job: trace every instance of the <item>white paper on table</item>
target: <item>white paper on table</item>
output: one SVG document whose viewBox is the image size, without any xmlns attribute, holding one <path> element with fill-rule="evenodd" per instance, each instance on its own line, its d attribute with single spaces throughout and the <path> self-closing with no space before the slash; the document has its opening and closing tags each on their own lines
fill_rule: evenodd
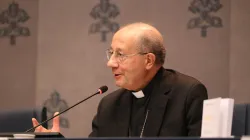
<svg viewBox="0 0 250 140">
<path fill-rule="evenodd" d="M 242 135 L 241 140 L 250 140 L 250 136 L 243 136 Z"/>
<path fill-rule="evenodd" d="M 227 98 L 223 99 L 220 97 L 218 98 L 205 100 L 203 104 L 203 111 L 202 124 L 202 128 L 201 137 L 231 137 L 232 122 L 234 105 L 234 99 Z"/>
<path fill-rule="evenodd" d="M 221 132 L 221 137 L 231 137 L 232 123 L 233 115 L 234 103 L 234 99 L 226 98 L 221 100 L 221 108 L 220 106 L 221 112 L 221 123 L 222 127 Z"/>
<path fill-rule="evenodd" d="M 9 138 L 7 137 L 0 137 L 0 140 L 9 140 Z"/>
<path fill-rule="evenodd" d="M 223 98 L 214 98 L 216 99 L 212 99 L 204 100 L 203 107 L 202 125 L 201 137 L 220 137 L 221 131 L 221 117 L 220 113 L 221 99 Z"/>
</svg>

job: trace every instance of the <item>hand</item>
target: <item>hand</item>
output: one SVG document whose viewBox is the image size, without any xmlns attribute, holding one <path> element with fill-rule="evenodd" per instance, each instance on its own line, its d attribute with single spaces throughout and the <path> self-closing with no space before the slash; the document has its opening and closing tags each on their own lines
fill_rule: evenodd
<svg viewBox="0 0 250 140">
<path fill-rule="evenodd" d="M 35 130 L 35 132 L 60 132 L 59 117 L 58 115 L 57 117 L 53 118 L 53 125 L 51 129 L 47 129 L 42 126 L 37 127 Z M 34 118 L 32 118 L 33 127 L 37 126 L 38 125 L 39 125 L 38 121 Z M 60 113 L 58 112 L 57 111 L 54 115 L 54 116 Z"/>
</svg>

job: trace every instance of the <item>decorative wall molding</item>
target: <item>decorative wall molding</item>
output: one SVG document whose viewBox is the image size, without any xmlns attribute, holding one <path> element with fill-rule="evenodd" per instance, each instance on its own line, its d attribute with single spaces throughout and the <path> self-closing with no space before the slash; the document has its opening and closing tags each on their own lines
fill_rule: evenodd
<svg viewBox="0 0 250 140">
<path fill-rule="evenodd" d="M 89 33 L 92 34 L 101 33 L 101 40 L 102 42 L 106 42 L 106 37 L 107 33 L 112 32 L 114 33 L 115 32 L 119 29 L 119 25 L 117 22 L 113 21 L 120 13 L 119 8 L 114 4 L 110 3 L 110 1 L 108 0 L 100 0 L 100 3 L 93 7 L 90 13 L 90 15 L 96 22 L 91 24 L 89 28 Z"/>
<path fill-rule="evenodd" d="M 54 113 L 57 112 L 61 112 L 67 109 L 68 107 L 68 106 L 67 102 L 63 99 L 61 99 L 61 97 L 60 93 L 55 90 L 56 91 L 52 92 L 50 98 L 45 101 L 44 103 L 44 107 L 48 108 L 47 109 L 47 115 L 48 113 L 47 117 L 49 118 L 53 117 Z M 61 115 L 60 116 L 60 127 L 67 128 L 69 128 L 69 121 L 63 114 Z M 52 125 L 52 121 L 49 121 L 48 124 L 49 129 Z"/>
<path fill-rule="evenodd" d="M 190 11 L 194 14 L 199 16 L 190 19 L 187 25 L 188 29 L 200 28 L 201 30 L 201 35 L 202 37 L 206 37 L 207 35 L 207 29 L 211 27 L 219 28 L 223 26 L 222 23 L 222 21 L 220 17 L 212 15 L 212 13 L 215 13 L 222 8 L 222 3 L 221 5 L 220 0 L 193 0 L 190 5 L 188 9 Z"/>
<path fill-rule="evenodd" d="M 8 9 L 4 10 L 0 13 L 0 24 L 4 25 L 2 26 L 4 27 L 0 26 L 0 37 L 9 37 L 10 39 L 10 43 L 11 45 L 15 45 L 16 43 L 16 38 L 19 36 L 30 36 L 30 32 L 29 28 L 21 25 L 21 23 L 24 23 L 30 19 L 30 18 L 26 11 L 25 10 L 20 8 L 18 3 L 14 2 L 13 2 L 9 5 Z"/>
</svg>

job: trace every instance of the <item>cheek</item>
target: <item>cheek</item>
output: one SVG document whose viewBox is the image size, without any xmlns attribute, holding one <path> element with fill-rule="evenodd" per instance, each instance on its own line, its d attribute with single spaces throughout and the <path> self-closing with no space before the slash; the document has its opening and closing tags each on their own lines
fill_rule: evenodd
<svg viewBox="0 0 250 140">
<path fill-rule="evenodd" d="M 138 61 L 134 61 L 130 63 L 126 63 L 126 65 L 121 66 L 121 70 L 124 72 L 125 76 L 126 79 L 129 80 L 136 81 L 134 80 L 141 79 L 145 69 L 145 66 L 143 65 L 144 63 Z"/>
</svg>

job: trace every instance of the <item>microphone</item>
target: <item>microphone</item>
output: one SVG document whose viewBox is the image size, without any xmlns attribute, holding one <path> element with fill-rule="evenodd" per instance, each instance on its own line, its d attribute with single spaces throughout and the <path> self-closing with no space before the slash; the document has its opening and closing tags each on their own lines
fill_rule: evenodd
<svg viewBox="0 0 250 140">
<path fill-rule="evenodd" d="M 108 87 L 106 85 L 101 87 L 97 90 L 97 92 L 81 101 L 72 106 L 65 110 L 50 118 L 40 123 L 38 123 L 40 124 L 27 130 L 24 132 L 29 132 L 34 129 L 40 126 L 56 117 L 60 115 L 61 114 L 62 114 L 67 111 L 81 103 L 98 94 L 102 94 L 106 92 L 108 89 Z"/>
</svg>

